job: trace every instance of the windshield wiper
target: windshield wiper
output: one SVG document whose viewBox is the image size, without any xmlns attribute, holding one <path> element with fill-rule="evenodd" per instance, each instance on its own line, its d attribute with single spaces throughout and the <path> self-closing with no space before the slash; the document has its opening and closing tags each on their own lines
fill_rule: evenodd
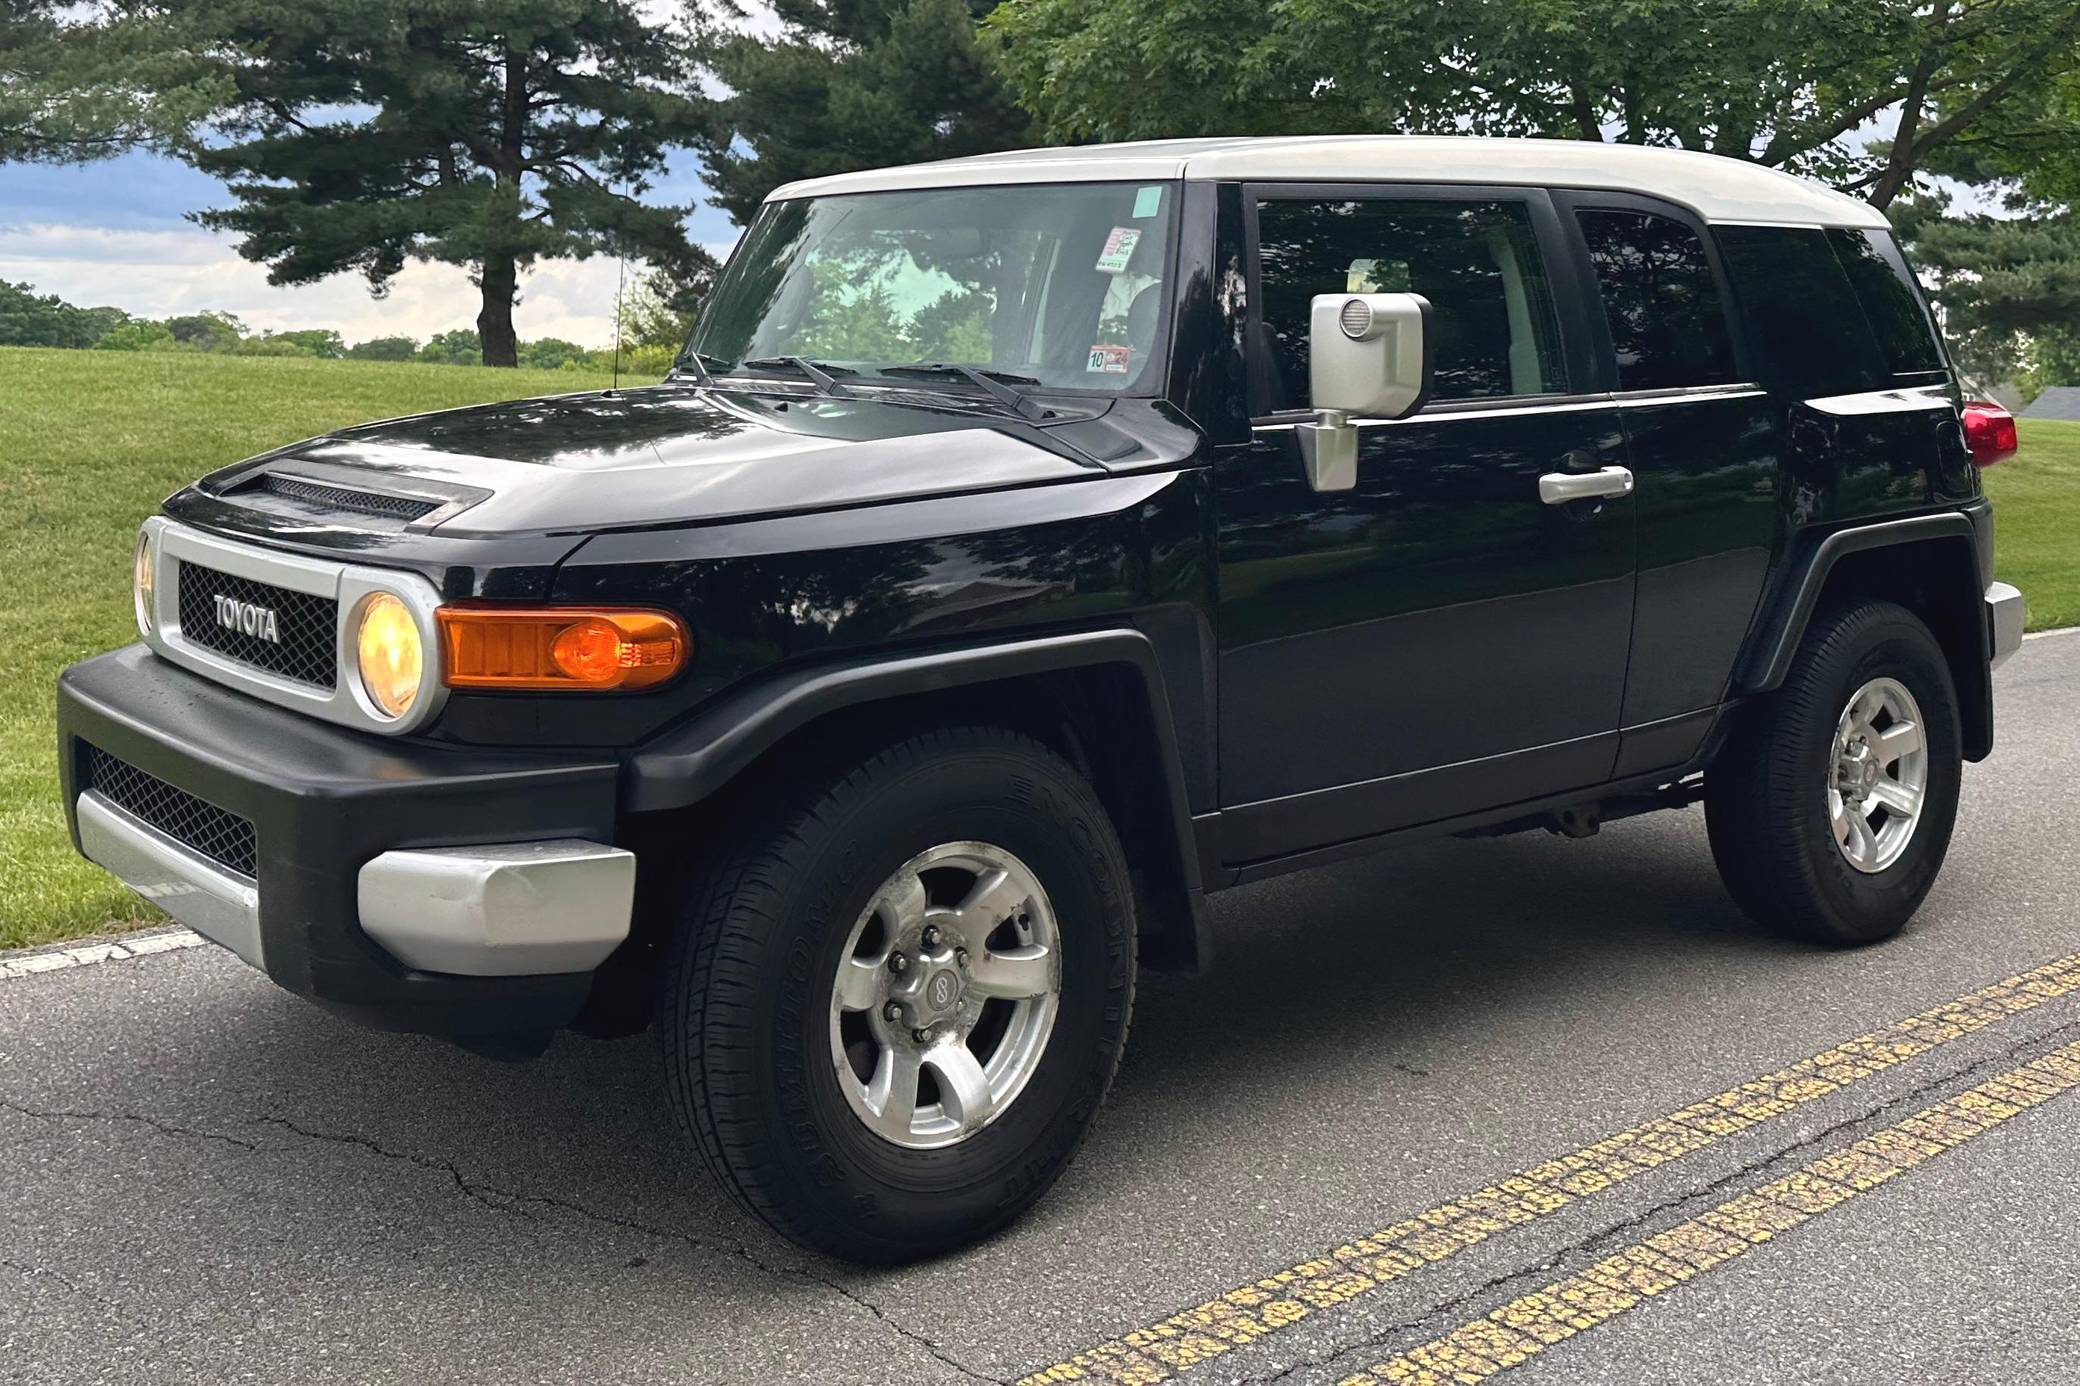
<svg viewBox="0 0 2080 1386">
<path fill-rule="evenodd" d="M 727 369 L 730 363 L 697 351 L 688 350 L 675 359 L 674 366 L 690 366 L 702 384 L 713 384 L 715 370 Z"/>
<path fill-rule="evenodd" d="M 858 374 L 851 369 L 832 365 L 821 365 L 807 358 L 796 355 L 780 355 L 744 360 L 740 366 L 756 369 L 770 369 L 776 367 L 791 367 L 809 379 L 825 395 L 836 395 L 843 392 L 843 388 L 835 373 Z"/>
<path fill-rule="evenodd" d="M 886 376 L 927 375 L 956 375 L 968 380 L 1001 404 L 1022 416 L 1045 417 L 1048 411 L 1035 406 L 1024 393 L 1011 387 L 1015 385 L 1034 386 L 1042 383 L 1038 378 L 1001 371 L 988 370 L 957 363 L 935 363 L 876 367 L 876 373 Z"/>
</svg>

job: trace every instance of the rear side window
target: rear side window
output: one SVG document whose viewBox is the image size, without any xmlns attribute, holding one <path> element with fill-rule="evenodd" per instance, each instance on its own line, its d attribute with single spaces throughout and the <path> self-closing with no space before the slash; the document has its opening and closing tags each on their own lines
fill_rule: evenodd
<svg viewBox="0 0 2080 1386">
<path fill-rule="evenodd" d="M 1577 214 L 1598 283 L 1619 372 L 1619 388 L 1631 392 L 1730 383 L 1735 379 L 1731 337 L 1704 245 L 1692 228 L 1672 218 L 1634 210 L 1583 210 Z"/>
<path fill-rule="evenodd" d="M 1913 283 L 1911 273 L 1889 233 L 1873 230 L 1835 229 L 1826 235 L 1851 285 L 1878 346 L 1895 376 L 1944 371 L 1945 366 L 1932 321 Z"/>
<path fill-rule="evenodd" d="M 1556 315 L 1528 210 L 1522 203 L 1385 199 L 1277 200 L 1258 202 L 1260 336 L 1256 345 L 1270 368 L 1253 371 L 1264 412 L 1308 406 L 1308 326 L 1311 299 L 1318 294 L 1410 292 L 1424 295 L 1432 305 L 1429 328 L 1435 400 L 1546 394 L 1564 390 Z"/>
<path fill-rule="evenodd" d="M 1847 273 L 1823 230 L 1810 228 L 1728 226 L 1714 229 L 1766 383 L 1806 398 L 1879 389 L 1890 383 L 1891 369 L 1880 350 Z"/>
</svg>

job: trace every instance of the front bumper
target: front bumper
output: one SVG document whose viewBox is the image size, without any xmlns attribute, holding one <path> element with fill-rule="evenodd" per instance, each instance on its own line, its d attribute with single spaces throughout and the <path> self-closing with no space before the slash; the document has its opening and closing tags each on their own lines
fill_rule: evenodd
<svg viewBox="0 0 2080 1386">
<path fill-rule="evenodd" d="M 2025 620 L 2024 600 L 2021 591 L 2010 584 L 1996 581 L 1988 584 L 1985 597 L 1990 638 L 1990 665 L 1996 669 L 2019 649 L 2023 639 Z"/>
<path fill-rule="evenodd" d="M 78 848 L 190 927 L 236 952 L 288 990 L 385 1028 L 463 1035 L 555 1028 L 573 1020 L 590 994 L 593 968 L 627 933 L 636 864 L 615 846 L 617 764 L 578 756 L 441 747 L 355 733 L 261 703 L 132 646 L 75 665 L 59 679 L 58 728 L 64 799 Z M 185 841 L 152 825 L 154 806 L 173 799 L 213 818 Z M 113 763 L 151 777 L 104 794 L 96 779 Z M 227 850 L 211 834 L 226 823 L 247 835 Z"/>
</svg>

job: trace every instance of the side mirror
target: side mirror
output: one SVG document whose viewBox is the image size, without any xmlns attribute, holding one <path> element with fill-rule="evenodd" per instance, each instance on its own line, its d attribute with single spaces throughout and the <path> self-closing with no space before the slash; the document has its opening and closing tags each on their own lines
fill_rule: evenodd
<svg viewBox="0 0 2080 1386">
<path fill-rule="evenodd" d="M 1296 428 L 1310 484 L 1316 491 L 1347 490 L 1355 486 L 1358 436 L 1351 418 L 1399 419 L 1413 413 L 1426 402 L 1432 381 L 1426 331 L 1431 304 L 1419 294 L 1323 294 L 1312 298 L 1310 317 L 1310 396 L 1317 418 Z"/>
</svg>

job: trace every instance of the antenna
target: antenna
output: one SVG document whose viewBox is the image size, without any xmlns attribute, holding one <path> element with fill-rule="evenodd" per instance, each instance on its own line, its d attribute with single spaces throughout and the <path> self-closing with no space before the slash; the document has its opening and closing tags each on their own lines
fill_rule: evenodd
<svg viewBox="0 0 2080 1386">
<path fill-rule="evenodd" d="M 609 394 L 617 393 L 622 351 L 622 327 L 624 312 L 625 284 L 627 255 L 625 244 L 620 248 L 617 275 L 617 290 L 615 300 L 613 371 Z"/>
</svg>

